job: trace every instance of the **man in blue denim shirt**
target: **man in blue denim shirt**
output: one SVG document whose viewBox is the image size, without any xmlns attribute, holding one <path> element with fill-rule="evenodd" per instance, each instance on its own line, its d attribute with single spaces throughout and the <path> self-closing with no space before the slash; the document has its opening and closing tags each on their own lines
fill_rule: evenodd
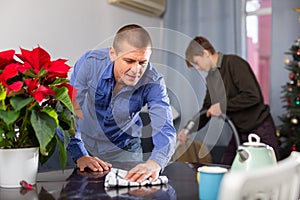
<svg viewBox="0 0 300 200">
<path fill-rule="evenodd" d="M 152 41 L 147 31 L 143 28 L 137 25 L 132 24 L 122 27 L 116 34 L 112 47 L 105 49 L 93 50 L 86 53 L 79 59 L 75 65 L 73 73 L 71 76 L 71 84 L 77 89 L 77 94 L 76 98 L 79 104 L 81 109 L 79 113 L 77 111 L 77 126 L 76 137 L 71 139 L 68 149 L 82 172 L 86 166 L 94 171 L 99 171 L 108 170 L 111 165 L 109 162 L 116 161 L 126 162 L 127 161 L 135 161 L 142 162 L 129 171 L 125 178 L 131 181 L 141 182 L 150 177 L 155 180 L 158 176 L 160 171 L 167 165 L 175 149 L 176 137 L 176 132 L 173 126 L 173 120 L 171 110 L 169 104 L 169 100 L 163 78 L 156 70 L 149 61 L 152 51 Z M 139 113 L 144 105 L 147 105 L 151 120 L 153 142 L 154 148 L 151 155 L 147 161 L 143 162 L 142 157 L 141 138 L 142 123 Z"/>
</svg>

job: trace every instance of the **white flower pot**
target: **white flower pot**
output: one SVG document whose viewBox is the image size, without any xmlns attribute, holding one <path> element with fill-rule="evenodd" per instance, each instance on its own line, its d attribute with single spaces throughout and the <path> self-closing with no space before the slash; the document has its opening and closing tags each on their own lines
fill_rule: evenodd
<svg viewBox="0 0 300 200">
<path fill-rule="evenodd" d="M 29 148 L 7 149 L 0 149 L 0 187 L 8 188 L 12 188 L 21 187 L 20 182 L 21 180 L 25 180 L 28 184 L 35 184 L 38 170 L 39 150 L 38 146 L 33 148 Z"/>
</svg>

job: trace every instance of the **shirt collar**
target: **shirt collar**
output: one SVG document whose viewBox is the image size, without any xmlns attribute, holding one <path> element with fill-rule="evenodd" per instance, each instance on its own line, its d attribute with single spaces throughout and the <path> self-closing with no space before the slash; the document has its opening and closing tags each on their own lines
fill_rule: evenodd
<svg viewBox="0 0 300 200">
<path fill-rule="evenodd" d="M 218 53 L 218 58 L 216 68 L 221 68 L 221 65 L 223 57 L 223 53 L 219 52 Z"/>
<path fill-rule="evenodd" d="M 104 72 L 103 71 L 103 75 L 102 78 L 105 79 L 113 79 L 113 70 L 114 62 L 110 62 L 108 66 Z"/>
</svg>

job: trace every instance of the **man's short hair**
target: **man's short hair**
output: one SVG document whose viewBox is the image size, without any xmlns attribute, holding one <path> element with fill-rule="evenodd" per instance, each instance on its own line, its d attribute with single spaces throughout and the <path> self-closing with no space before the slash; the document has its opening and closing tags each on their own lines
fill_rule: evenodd
<svg viewBox="0 0 300 200">
<path fill-rule="evenodd" d="M 130 25 L 126 25 L 119 29 L 116 34 L 113 43 L 113 47 L 116 51 L 117 52 L 121 51 L 121 46 L 124 41 L 128 42 L 131 45 L 139 49 L 150 47 L 152 47 L 152 41 L 150 36 L 148 32 L 142 27 L 138 25 L 134 24 L 128 24 Z"/>
</svg>

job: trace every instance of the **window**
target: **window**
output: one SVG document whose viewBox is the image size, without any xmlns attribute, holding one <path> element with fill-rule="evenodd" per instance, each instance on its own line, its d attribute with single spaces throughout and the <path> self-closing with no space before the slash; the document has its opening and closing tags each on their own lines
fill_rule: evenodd
<svg viewBox="0 0 300 200">
<path fill-rule="evenodd" d="M 271 43 L 271 28 L 272 21 L 271 8 L 272 0 L 246 0 L 246 22 L 247 44 L 247 58 L 256 76 L 262 90 L 265 102 L 269 104 L 270 72 L 270 65 Z"/>
</svg>

